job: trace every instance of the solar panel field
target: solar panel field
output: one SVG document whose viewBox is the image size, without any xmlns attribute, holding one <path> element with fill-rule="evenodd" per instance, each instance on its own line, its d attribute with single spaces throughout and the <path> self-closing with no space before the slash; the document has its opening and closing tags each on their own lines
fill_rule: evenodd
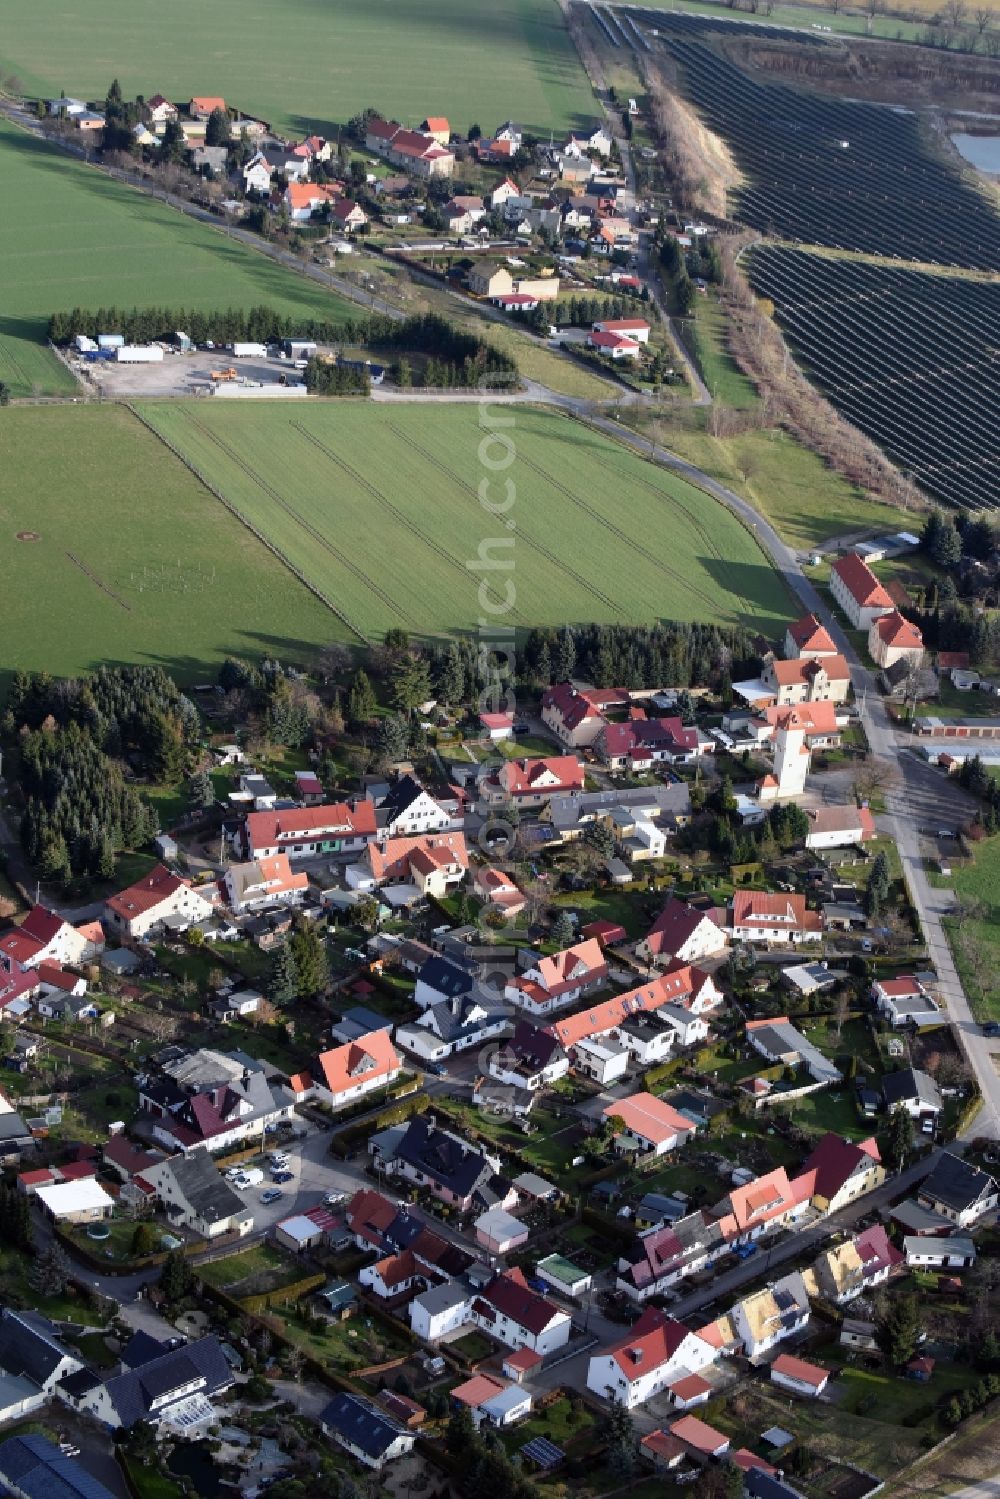
<svg viewBox="0 0 1000 1499">
<path fill-rule="evenodd" d="M 749 256 L 750 278 L 755 291 L 773 301 L 779 323 L 798 360 L 841 413 L 878 444 L 928 493 L 943 503 L 968 509 L 998 504 L 1000 488 L 1000 283 L 928 274 L 761 244 Z"/>
<path fill-rule="evenodd" d="M 726 140 L 747 182 L 734 194 L 733 211 L 741 221 L 771 237 L 916 261 L 994 270 L 1000 256 L 1000 222 L 987 201 L 927 144 L 918 115 L 876 104 L 835 98 L 790 85 L 755 79 L 710 44 L 710 37 L 691 25 L 692 18 L 659 15 L 649 18 L 659 32 L 658 43 L 680 67 L 682 87 L 710 129 Z M 768 36 L 767 28 L 752 28 L 754 35 Z"/>
</svg>

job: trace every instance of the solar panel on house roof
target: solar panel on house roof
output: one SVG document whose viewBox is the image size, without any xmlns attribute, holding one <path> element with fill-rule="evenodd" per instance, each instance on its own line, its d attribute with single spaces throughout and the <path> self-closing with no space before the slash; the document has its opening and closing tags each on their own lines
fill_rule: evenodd
<svg viewBox="0 0 1000 1499">
<path fill-rule="evenodd" d="M 528 1458 L 542 1467 L 547 1468 L 554 1466 L 563 1460 L 565 1453 L 545 1437 L 535 1437 L 520 1449 L 521 1455 Z"/>
</svg>

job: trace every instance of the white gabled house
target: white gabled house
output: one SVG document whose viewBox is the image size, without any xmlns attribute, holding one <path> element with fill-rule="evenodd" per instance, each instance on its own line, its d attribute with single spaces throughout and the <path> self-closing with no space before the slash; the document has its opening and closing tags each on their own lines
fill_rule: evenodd
<svg viewBox="0 0 1000 1499">
<path fill-rule="evenodd" d="M 709 1342 L 683 1324 L 658 1309 L 650 1307 L 645 1310 L 628 1335 L 618 1343 L 592 1356 L 588 1364 L 587 1389 L 602 1398 L 631 1410 L 646 1403 L 675 1383 L 702 1370 L 714 1362 L 718 1352 Z"/>
</svg>

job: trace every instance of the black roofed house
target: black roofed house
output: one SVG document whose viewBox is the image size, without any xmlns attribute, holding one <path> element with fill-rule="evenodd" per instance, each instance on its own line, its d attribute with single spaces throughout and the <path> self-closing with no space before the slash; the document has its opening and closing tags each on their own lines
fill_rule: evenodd
<svg viewBox="0 0 1000 1499">
<path fill-rule="evenodd" d="M 33 1433 L 9 1438 L 0 1444 L 0 1482 L 5 1492 L 23 1499 L 114 1499 L 116 1495 L 82 1466 L 79 1459 L 69 1457 L 45 1437 Z"/>
<path fill-rule="evenodd" d="M 26 1415 L 44 1405 L 55 1392 L 60 1380 L 83 1368 L 83 1363 L 74 1350 L 64 1345 L 54 1325 L 39 1313 L 3 1308 L 0 1312 L 0 1421 Z"/>
<path fill-rule="evenodd" d="M 438 1128 L 424 1115 L 410 1120 L 404 1133 L 395 1145 L 392 1158 L 385 1161 L 385 1169 L 430 1190 L 433 1195 L 465 1212 L 474 1207 L 483 1210 L 497 1206 L 509 1208 L 516 1204 L 517 1194 L 509 1181 L 499 1175 L 499 1160 L 451 1133 Z"/>
<path fill-rule="evenodd" d="M 907 1068 L 883 1075 L 880 1085 L 883 1099 L 888 1112 L 902 1106 L 914 1118 L 936 1117 L 943 1111 L 943 1102 L 937 1086 L 931 1077 L 920 1069 Z"/>
<path fill-rule="evenodd" d="M 959 1228 L 966 1228 L 977 1222 L 987 1213 L 996 1209 L 1000 1200 L 1000 1188 L 992 1176 L 950 1152 L 943 1152 L 933 1169 L 920 1185 L 918 1193 L 919 1203 L 950 1220 Z"/>
<path fill-rule="evenodd" d="M 494 994 L 477 984 L 472 992 L 427 1006 L 415 1023 L 398 1026 L 395 1034 L 396 1044 L 425 1061 L 437 1061 L 452 1054 L 480 1046 L 489 1039 L 500 1035 L 508 1029 L 508 1014 Z"/>
<path fill-rule="evenodd" d="M 188 1435 L 218 1419 L 211 1401 L 234 1383 L 234 1373 L 216 1336 L 206 1336 L 173 1350 L 162 1344 L 158 1355 L 144 1345 L 130 1355 L 140 1359 L 134 1368 L 123 1367 L 122 1371 L 85 1390 L 78 1384 L 63 1385 L 62 1392 L 70 1405 L 104 1423 L 107 1427 L 128 1429 L 143 1421 L 177 1434 Z"/>
<path fill-rule="evenodd" d="M 386 1463 L 402 1457 L 412 1451 L 417 1436 L 372 1402 L 355 1394 L 339 1393 L 325 1409 L 319 1419 L 323 1432 L 358 1460 L 370 1468 L 381 1469 Z"/>
<path fill-rule="evenodd" d="M 391 786 L 387 795 L 375 810 L 379 835 L 385 837 L 402 837 L 449 829 L 453 826 L 453 819 L 449 810 L 438 802 L 410 775 L 401 775 Z"/>
<path fill-rule="evenodd" d="M 427 959 L 419 971 L 414 992 L 414 1002 L 422 1009 L 441 1002 L 463 998 L 473 993 L 477 984 L 474 974 L 466 967 L 443 957 L 435 955 Z"/>
<path fill-rule="evenodd" d="M 512 1037 L 490 1055 L 488 1070 L 492 1078 L 511 1087 L 534 1091 L 557 1080 L 569 1071 L 569 1056 L 556 1037 L 526 1019 L 517 1021 Z"/>
</svg>

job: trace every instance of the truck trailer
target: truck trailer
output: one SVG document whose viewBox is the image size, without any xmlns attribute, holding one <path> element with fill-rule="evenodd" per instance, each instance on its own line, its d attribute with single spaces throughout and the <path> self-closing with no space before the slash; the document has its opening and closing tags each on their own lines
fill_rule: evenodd
<svg viewBox="0 0 1000 1499">
<path fill-rule="evenodd" d="M 164 357 L 163 348 L 159 345 L 149 345 L 143 346 L 123 345 L 116 348 L 116 358 L 118 363 L 148 363 L 161 362 Z"/>
<path fill-rule="evenodd" d="M 267 348 L 265 344 L 254 342 L 233 343 L 233 358 L 267 358 Z"/>
</svg>

